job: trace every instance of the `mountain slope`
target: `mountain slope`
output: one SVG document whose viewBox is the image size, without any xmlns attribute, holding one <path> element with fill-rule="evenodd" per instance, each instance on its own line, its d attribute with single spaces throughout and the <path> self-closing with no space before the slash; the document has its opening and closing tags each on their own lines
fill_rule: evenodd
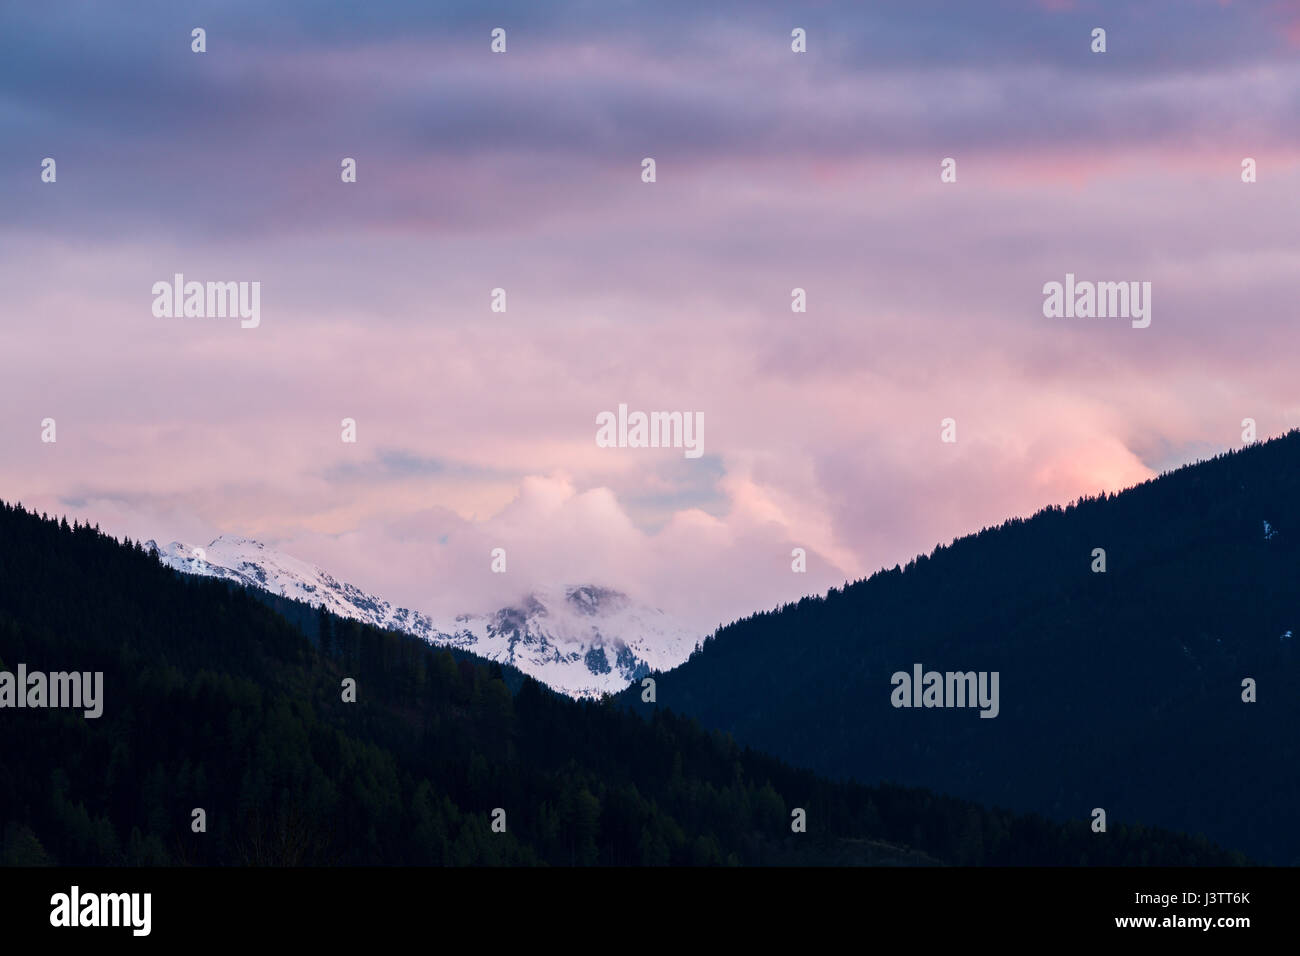
<svg viewBox="0 0 1300 956">
<path fill-rule="evenodd" d="M 45 520 L 0 502 L 0 669 L 102 671 L 104 712 L 95 720 L 69 709 L 0 709 L 5 735 L 0 752 L 0 863 L 179 864 L 326 864 L 1095 863 L 1228 863 L 1239 860 L 1204 841 L 1165 832 L 1119 827 L 1101 841 L 1081 823 L 1059 825 L 908 789 L 831 783 L 748 750 L 683 718 L 661 713 L 648 722 L 606 704 L 565 699 L 526 679 L 515 695 L 491 666 L 407 635 L 320 612 L 313 638 L 291 624 L 255 592 L 225 581 L 176 573 L 138 546 L 112 541 L 93 529 Z M 791 833 L 791 809 L 807 810 L 808 833 Z M 206 811 L 206 831 L 193 831 L 194 808 Z M 495 809 L 505 811 L 506 833 L 490 827 Z M 343 680 L 355 680 L 356 702 L 343 700 Z"/>
<path fill-rule="evenodd" d="M 619 691 L 651 671 L 669 668 L 685 661 L 697 644 L 697 637 L 657 609 L 639 605 L 620 592 L 591 585 L 534 591 L 521 601 L 489 615 L 461 615 L 449 630 L 431 640 L 467 650 L 491 660 L 508 663 L 569 696 L 594 697 Z"/>
<path fill-rule="evenodd" d="M 395 606 L 333 576 L 313 564 L 276 551 L 252 539 L 223 535 L 201 548 L 174 541 L 161 549 L 151 540 L 145 549 L 157 552 L 162 563 L 186 573 L 223 579 L 312 605 L 323 605 L 329 612 L 383 628 L 403 631 L 435 644 L 455 647 L 518 669 L 561 692 L 580 698 L 618 692 L 651 670 L 667 669 L 684 661 L 696 646 L 697 637 L 659 610 L 636 603 L 623 593 L 591 584 L 534 591 L 517 602 L 489 614 L 464 614 L 449 622 L 437 622 L 421 612 Z"/>
<path fill-rule="evenodd" d="M 1300 826 L 1293 809 L 1300 797 L 1300 663 L 1293 634 L 1300 629 L 1300 431 L 1185 468 L 1126 491 L 1006 522 L 855 584 L 723 627 L 684 666 L 658 677 L 657 703 L 732 733 L 740 741 L 819 772 L 868 782 L 885 779 L 1062 819 L 1089 819 L 1095 807 L 1105 809 L 1110 822 L 1141 820 L 1211 837 L 1272 862 L 1300 863 Z M 894 673 L 911 673 L 917 663 L 926 671 L 1000 673 L 1000 714 L 982 719 L 974 708 L 893 707 Z M 1257 681 L 1258 702 L 1243 703 L 1243 680 Z M 621 699 L 634 710 L 649 709 L 631 689 Z M 1097 548 L 1105 549 L 1106 572 L 1093 572 Z"/>
</svg>

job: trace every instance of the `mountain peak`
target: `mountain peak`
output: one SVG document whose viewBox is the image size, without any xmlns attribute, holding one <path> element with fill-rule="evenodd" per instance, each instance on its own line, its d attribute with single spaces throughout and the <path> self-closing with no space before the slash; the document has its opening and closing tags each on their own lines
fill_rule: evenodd
<svg viewBox="0 0 1300 956">
<path fill-rule="evenodd" d="M 625 606 L 629 600 L 626 594 L 612 589 L 590 584 L 565 588 L 565 601 L 581 613 L 595 616 Z"/>
<path fill-rule="evenodd" d="M 185 573 L 219 578 L 326 609 L 334 614 L 393 630 L 400 630 L 436 644 L 453 646 L 515 667 L 562 693 L 579 698 L 618 692 L 650 671 L 668 669 L 688 659 L 698 637 L 657 609 L 642 605 L 621 591 L 595 583 L 537 588 L 510 604 L 486 614 L 460 613 L 450 624 L 437 623 L 427 614 L 393 604 L 337 579 L 318 566 L 267 547 L 252 538 L 222 534 L 200 549 L 175 540 L 162 549 L 152 540 L 145 547 L 157 553 L 164 564 Z"/>
</svg>

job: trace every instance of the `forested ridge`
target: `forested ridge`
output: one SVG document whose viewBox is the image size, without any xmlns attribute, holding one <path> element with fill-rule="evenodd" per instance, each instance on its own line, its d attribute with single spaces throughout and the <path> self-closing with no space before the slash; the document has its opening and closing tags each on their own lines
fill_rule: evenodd
<svg viewBox="0 0 1300 956">
<path fill-rule="evenodd" d="M 832 777 L 920 786 L 984 803 L 1070 821 L 1104 808 L 1110 822 L 1141 821 L 1208 836 L 1269 863 L 1300 864 L 1300 745 L 1300 655 L 1300 432 L 1296 431 L 1174 471 L 1122 492 L 1085 498 L 972 534 L 860 581 L 725 626 L 708 639 L 686 664 L 657 678 L 657 703 L 733 734 L 738 741 Z M 1000 714 L 983 720 L 973 710 L 895 708 L 890 675 L 918 664 L 929 670 L 1000 673 Z M 624 707 L 643 714 L 652 709 L 631 689 L 620 698 Z M 1244 702 L 1245 680 L 1254 681 L 1255 702 Z"/>
<path fill-rule="evenodd" d="M 1012 814 L 909 788 L 832 782 L 745 748 L 666 709 L 645 720 L 607 701 L 577 703 L 487 662 L 206 578 L 168 570 L 140 545 L 0 503 L 0 670 L 103 671 L 103 717 L 87 720 L 79 710 L 0 709 L 0 861 L 9 864 L 321 865 L 326 864 L 1021 864 L 1232 863 L 1245 859 L 1195 838 L 1135 826 L 1093 834 L 1083 818 L 1065 823 Z M 791 833 L 793 809 L 807 811 L 807 833 Z M 491 831 L 493 809 L 506 810 L 507 832 Z M 356 679 L 357 702 L 342 701 L 343 679 Z M 190 829 L 195 807 L 206 813 L 206 833 Z"/>
</svg>

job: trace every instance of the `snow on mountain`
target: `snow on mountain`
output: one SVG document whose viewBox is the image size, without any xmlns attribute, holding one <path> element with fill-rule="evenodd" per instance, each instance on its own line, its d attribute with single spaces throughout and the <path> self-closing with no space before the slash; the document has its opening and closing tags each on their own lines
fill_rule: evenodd
<svg viewBox="0 0 1300 956">
<path fill-rule="evenodd" d="M 653 670 L 666 670 L 686 661 L 698 639 L 661 611 L 634 602 L 621 592 L 592 585 L 536 590 L 518 602 L 488 615 L 459 615 L 450 631 L 436 641 L 463 648 L 490 659 L 508 662 L 557 689 L 575 696 L 597 696 L 605 692 L 616 693 Z"/>
<path fill-rule="evenodd" d="M 567 586 L 535 590 L 513 604 L 489 614 L 462 614 L 449 623 L 436 622 L 424 613 L 393 605 L 336 578 L 316 566 L 276 551 L 248 538 L 222 535 L 201 549 L 174 541 L 162 549 L 151 540 L 145 547 L 156 552 L 163 563 L 182 572 L 222 578 L 315 606 L 322 604 L 336 615 L 411 634 L 436 644 L 461 648 L 488 659 L 510 664 L 558 691 L 578 698 L 618 692 L 652 670 L 667 670 L 687 660 L 698 638 L 663 612 L 636 602 L 619 591 L 594 585 Z"/>
</svg>

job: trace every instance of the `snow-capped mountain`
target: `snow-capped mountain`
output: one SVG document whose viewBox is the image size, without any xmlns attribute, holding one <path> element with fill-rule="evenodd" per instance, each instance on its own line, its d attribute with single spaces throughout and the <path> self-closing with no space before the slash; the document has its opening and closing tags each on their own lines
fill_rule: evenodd
<svg viewBox="0 0 1300 956">
<path fill-rule="evenodd" d="M 404 631 L 435 644 L 452 646 L 513 666 L 557 690 L 576 697 L 616 693 L 651 670 L 665 670 L 686 661 L 699 637 L 659 610 L 638 603 L 619 591 L 594 585 L 568 586 L 536 590 L 511 605 L 487 614 L 463 614 L 448 622 L 436 621 L 427 614 L 395 606 L 333 576 L 317 566 L 276 551 L 252 539 L 223 535 L 200 549 L 175 541 L 162 548 L 151 540 L 145 547 L 156 552 L 163 563 L 182 572 L 217 577 L 324 608 L 336 614 L 385 628 Z"/>
<path fill-rule="evenodd" d="M 489 615 L 460 615 L 449 632 L 439 635 L 435 642 L 456 646 L 490 659 L 510 663 L 556 689 L 575 696 L 597 696 L 605 692 L 616 693 L 653 670 L 666 670 L 684 662 L 695 648 L 697 638 L 663 612 L 634 602 L 621 592 L 593 585 L 535 590 L 520 601 Z"/>
</svg>

